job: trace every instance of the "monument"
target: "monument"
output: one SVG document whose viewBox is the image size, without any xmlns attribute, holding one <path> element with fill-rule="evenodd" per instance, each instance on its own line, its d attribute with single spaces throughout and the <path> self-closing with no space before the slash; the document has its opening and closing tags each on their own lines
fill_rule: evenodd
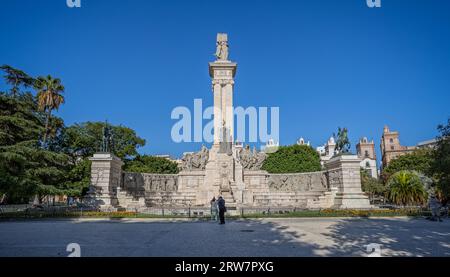
<svg viewBox="0 0 450 277">
<path fill-rule="evenodd" d="M 210 150 L 203 146 L 199 152 L 183 155 L 180 174 L 155 174 L 122 172 L 120 160 L 110 153 L 96 153 L 92 159 L 91 187 L 95 188 L 96 203 L 102 208 L 118 208 L 134 210 L 142 210 L 163 206 L 182 209 L 191 208 L 203 208 L 208 212 L 211 199 L 220 195 L 225 198 L 230 213 L 237 212 L 241 209 L 255 209 L 263 207 L 289 207 L 298 209 L 349 208 L 367 209 L 371 207 L 368 198 L 361 192 L 359 158 L 349 153 L 332 157 L 324 165 L 324 171 L 307 173 L 287 174 L 271 174 L 261 169 L 267 154 L 234 142 L 234 110 L 233 105 L 234 79 L 237 69 L 237 64 L 229 59 L 229 47 L 227 34 L 217 34 L 215 61 L 209 63 L 209 74 L 212 80 L 212 90 L 214 102 L 214 139 Z M 342 145 L 344 151 L 346 143 Z"/>
</svg>

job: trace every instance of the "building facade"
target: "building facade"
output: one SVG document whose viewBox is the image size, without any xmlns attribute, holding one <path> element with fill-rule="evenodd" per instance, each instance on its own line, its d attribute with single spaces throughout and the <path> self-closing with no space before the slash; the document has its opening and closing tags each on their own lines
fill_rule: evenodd
<svg viewBox="0 0 450 277">
<path fill-rule="evenodd" d="M 384 128 L 380 146 L 382 155 L 382 168 L 385 168 L 389 164 L 391 160 L 405 154 L 410 153 L 416 150 L 418 148 L 415 146 L 401 146 L 399 138 L 399 133 L 396 131 L 390 131 L 389 127 L 385 126 Z"/>
<path fill-rule="evenodd" d="M 364 138 L 361 138 L 356 146 L 357 154 L 361 161 L 360 166 L 361 164 L 361 168 L 365 169 L 369 173 L 371 177 L 376 178 L 378 177 L 377 166 L 375 148 L 375 144 L 373 140 L 369 141 L 366 137 L 362 137 Z"/>
<path fill-rule="evenodd" d="M 335 137 L 330 137 L 326 144 L 325 144 L 322 146 L 317 147 L 316 150 L 319 153 L 320 157 L 320 161 L 322 166 L 324 166 L 325 162 L 329 161 L 334 155 L 335 154 L 336 144 L 334 138 Z"/>
<path fill-rule="evenodd" d="M 418 149 L 435 149 L 437 145 L 438 140 L 436 139 L 433 139 L 429 140 L 421 142 L 418 143 L 417 146 Z"/>
</svg>

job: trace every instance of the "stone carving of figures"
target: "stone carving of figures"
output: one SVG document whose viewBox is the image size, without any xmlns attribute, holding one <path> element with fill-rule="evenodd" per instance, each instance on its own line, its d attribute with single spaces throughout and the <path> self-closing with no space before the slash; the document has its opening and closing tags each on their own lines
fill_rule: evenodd
<svg viewBox="0 0 450 277">
<path fill-rule="evenodd" d="M 209 150 L 204 146 L 203 145 L 201 151 L 194 153 L 185 154 L 183 158 L 182 159 L 182 170 L 189 170 L 187 171 L 196 170 L 204 170 L 209 159 Z"/>
<path fill-rule="evenodd" d="M 232 155 L 232 138 L 230 134 L 230 130 L 229 129 L 225 127 L 225 122 L 223 122 L 223 126 L 222 126 L 220 131 L 221 139 L 220 144 L 219 153 L 225 153 L 230 156 Z"/>
<path fill-rule="evenodd" d="M 342 128 L 342 130 L 339 126 L 337 136 L 333 135 L 338 138 L 336 138 L 336 147 L 335 151 L 338 153 L 345 153 L 343 154 L 349 153 L 351 145 L 349 140 L 348 137 L 348 129 L 346 128 Z"/>
<path fill-rule="evenodd" d="M 166 190 L 169 191 L 175 191 L 176 189 L 176 182 L 174 178 L 171 177 L 167 179 Z"/>
<path fill-rule="evenodd" d="M 256 151 L 256 148 L 253 148 L 253 151 L 250 150 L 249 146 L 244 147 L 246 148 L 240 150 L 238 154 L 238 158 L 240 162 L 244 169 L 251 170 L 260 170 L 266 158 L 267 157 L 265 153 Z"/>
<path fill-rule="evenodd" d="M 225 163 L 223 163 L 221 168 L 220 171 L 221 181 L 220 188 L 221 192 L 228 191 L 230 191 L 230 187 L 229 172 L 228 165 Z"/>
<path fill-rule="evenodd" d="M 267 157 L 265 153 L 261 152 L 257 153 L 256 157 L 257 157 L 255 162 L 254 167 L 256 170 L 260 170 L 264 162 Z"/>
</svg>

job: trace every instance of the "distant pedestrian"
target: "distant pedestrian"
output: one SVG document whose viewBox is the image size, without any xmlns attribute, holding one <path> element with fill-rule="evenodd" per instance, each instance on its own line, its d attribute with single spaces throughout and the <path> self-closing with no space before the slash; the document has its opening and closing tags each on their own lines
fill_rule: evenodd
<svg viewBox="0 0 450 277">
<path fill-rule="evenodd" d="M 220 225 L 221 224 L 225 224 L 225 214 L 226 210 L 225 201 L 222 196 L 219 196 L 217 203 L 219 210 Z"/>
<path fill-rule="evenodd" d="M 211 220 L 217 221 L 218 219 L 218 205 L 217 201 L 215 197 L 212 197 L 214 198 L 210 201 L 211 209 Z"/>
</svg>

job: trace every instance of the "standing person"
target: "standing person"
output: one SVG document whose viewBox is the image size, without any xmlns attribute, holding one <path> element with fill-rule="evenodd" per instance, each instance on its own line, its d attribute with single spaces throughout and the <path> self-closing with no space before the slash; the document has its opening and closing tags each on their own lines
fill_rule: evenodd
<svg viewBox="0 0 450 277">
<path fill-rule="evenodd" d="M 225 214 L 226 210 L 225 201 L 222 196 L 219 196 L 217 203 L 219 210 L 220 225 L 221 224 L 225 224 Z"/>
<path fill-rule="evenodd" d="M 218 206 L 217 201 L 214 196 L 213 198 L 210 202 L 211 208 L 211 220 L 217 221 L 218 219 Z"/>
</svg>

